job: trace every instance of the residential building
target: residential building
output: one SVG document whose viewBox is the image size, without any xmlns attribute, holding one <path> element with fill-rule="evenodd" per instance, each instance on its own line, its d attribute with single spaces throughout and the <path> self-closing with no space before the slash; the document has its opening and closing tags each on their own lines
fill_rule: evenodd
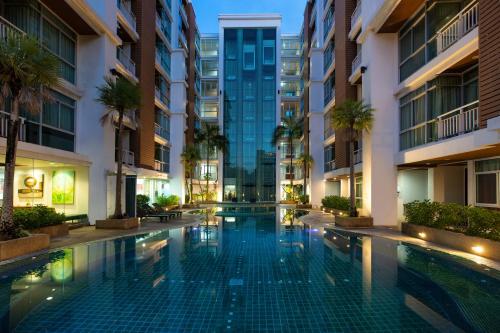
<svg viewBox="0 0 500 333">
<path fill-rule="evenodd" d="M 371 131 L 362 135 L 355 152 L 356 198 L 362 213 L 373 216 L 376 225 L 394 225 L 404 217 L 403 205 L 414 200 L 430 200 L 499 208 L 500 109 L 499 104 L 500 95 L 494 87 L 494 81 L 500 78 L 498 70 L 498 50 L 492 40 L 500 25 L 492 13 L 500 9 L 498 3 L 483 0 L 451 1 L 385 1 L 325 0 L 322 25 L 324 40 L 324 162 L 325 194 L 348 195 L 349 190 L 347 145 L 342 133 L 331 128 L 330 121 L 334 106 L 348 99 L 358 99 L 370 104 L 375 110 L 375 121 Z M 308 8 L 319 7 L 312 1 L 307 2 L 304 27 L 313 25 L 319 21 L 307 16 Z"/>
</svg>

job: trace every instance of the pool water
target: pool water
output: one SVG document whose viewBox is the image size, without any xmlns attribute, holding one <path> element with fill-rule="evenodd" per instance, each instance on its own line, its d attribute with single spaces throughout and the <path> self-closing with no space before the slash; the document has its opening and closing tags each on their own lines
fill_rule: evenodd
<svg viewBox="0 0 500 333">
<path fill-rule="evenodd" d="M 0 268 L 0 332 L 262 332 L 425 332 L 440 331 L 495 332 L 500 325 L 500 273 L 480 265 L 427 249 L 381 238 L 356 235 L 332 230 L 313 229 L 300 223 L 292 212 L 272 209 L 247 214 L 224 212 L 223 217 L 209 216 L 201 225 L 80 245 Z"/>
</svg>

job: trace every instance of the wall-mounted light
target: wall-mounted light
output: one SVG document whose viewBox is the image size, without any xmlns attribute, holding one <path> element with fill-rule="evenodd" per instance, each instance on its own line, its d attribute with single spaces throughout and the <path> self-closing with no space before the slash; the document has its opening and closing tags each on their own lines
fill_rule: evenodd
<svg viewBox="0 0 500 333">
<path fill-rule="evenodd" d="M 118 71 L 114 68 L 112 68 L 111 70 L 110 68 L 110 72 L 113 76 L 117 76 L 119 75 Z"/>
<path fill-rule="evenodd" d="M 367 68 L 366 66 L 361 66 L 360 70 L 362 75 L 363 74 L 366 72 Z"/>
</svg>

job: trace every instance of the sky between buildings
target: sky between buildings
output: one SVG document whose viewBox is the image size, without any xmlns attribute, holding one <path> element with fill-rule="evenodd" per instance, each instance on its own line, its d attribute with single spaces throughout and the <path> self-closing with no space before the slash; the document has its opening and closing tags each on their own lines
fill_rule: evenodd
<svg viewBox="0 0 500 333">
<path fill-rule="evenodd" d="M 299 33 L 301 27 L 306 0 L 192 0 L 196 14 L 198 27 L 201 33 L 218 33 L 218 14 L 238 14 L 265 13 L 282 14 L 282 33 Z"/>
</svg>

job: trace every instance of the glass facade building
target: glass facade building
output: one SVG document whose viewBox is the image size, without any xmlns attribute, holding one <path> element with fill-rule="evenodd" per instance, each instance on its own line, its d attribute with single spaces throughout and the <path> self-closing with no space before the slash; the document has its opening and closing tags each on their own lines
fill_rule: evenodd
<svg viewBox="0 0 500 333">
<path fill-rule="evenodd" d="M 223 93 L 224 107 L 223 125 L 225 135 L 230 142 L 224 158 L 223 178 L 224 200 L 241 201 L 276 201 L 276 151 L 272 143 L 273 132 L 276 126 L 277 101 L 276 52 L 277 28 L 225 28 L 223 53 L 224 65 L 224 89 Z"/>
</svg>

